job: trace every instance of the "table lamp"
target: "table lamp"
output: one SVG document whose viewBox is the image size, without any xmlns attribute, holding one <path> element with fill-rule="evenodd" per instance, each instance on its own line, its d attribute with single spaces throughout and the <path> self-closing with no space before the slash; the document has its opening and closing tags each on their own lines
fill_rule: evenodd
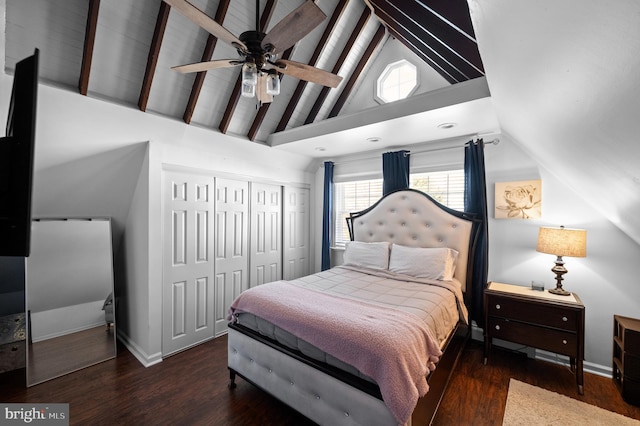
<svg viewBox="0 0 640 426">
<path fill-rule="evenodd" d="M 562 227 L 540 227 L 538 237 L 536 251 L 544 253 L 557 255 L 555 266 L 550 270 L 556 274 L 556 288 L 548 290 L 552 294 L 569 296 L 571 293 L 562 288 L 563 275 L 568 272 L 564 265 L 563 256 L 576 257 L 586 257 L 586 230 L 576 229 L 571 229 Z"/>
</svg>

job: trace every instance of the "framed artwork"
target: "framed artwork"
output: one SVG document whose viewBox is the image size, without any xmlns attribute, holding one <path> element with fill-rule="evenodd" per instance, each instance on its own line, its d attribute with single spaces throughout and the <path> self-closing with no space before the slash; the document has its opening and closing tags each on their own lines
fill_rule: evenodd
<svg viewBox="0 0 640 426">
<path fill-rule="evenodd" d="M 541 180 L 527 180 L 529 181 L 499 182 L 495 182 L 495 208 L 494 217 L 497 219 L 538 219 L 542 217 L 541 204 Z"/>
</svg>

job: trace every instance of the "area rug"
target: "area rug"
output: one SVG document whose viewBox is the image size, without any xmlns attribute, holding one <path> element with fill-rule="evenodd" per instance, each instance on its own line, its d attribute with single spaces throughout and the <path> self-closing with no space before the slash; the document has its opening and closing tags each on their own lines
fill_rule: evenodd
<svg viewBox="0 0 640 426">
<path fill-rule="evenodd" d="M 512 379 L 510 379 L 506 405 L 502 424 L 506 426 L 523 425 L 556 425 L 560 426 L 575 425 L 585 426 L 590 425 L 598 426 L 607 425 L 619 425 L 640 426 L 640 421 L 626 417 L 621 415 L 553 392 Z"/>
</svg>

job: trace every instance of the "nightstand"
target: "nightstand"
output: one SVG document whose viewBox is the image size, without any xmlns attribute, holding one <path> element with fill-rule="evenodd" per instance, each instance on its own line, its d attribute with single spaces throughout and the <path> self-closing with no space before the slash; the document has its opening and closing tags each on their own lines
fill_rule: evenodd
<svg viewBox="0 0 640 426">
<path fill-rule="evenodd" d="M 494 282 L 490 282 L 484 292 L 485 304 L 484 351 L 484 360 L 486 364 L 491 347 L 492 339 L 496 338 L 564 355 L 569 357 L 571 370 L 575 373 L 578 393 L 583 394 L 584 329 L 585 308 L 577 294 L 573 293 L 569 296 L 554 295 L 546 291 L 536 291 L 528 287 Z"/>
</svg>

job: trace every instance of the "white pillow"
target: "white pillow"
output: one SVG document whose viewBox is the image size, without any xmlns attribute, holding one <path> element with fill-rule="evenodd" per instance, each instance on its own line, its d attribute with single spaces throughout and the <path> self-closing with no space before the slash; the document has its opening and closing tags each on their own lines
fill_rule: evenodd
<svg viewBox="0 0 640 426">
<path fill-rule="evenodd" d="M 390 271 L 412 276 L 418 278 L 424 278 L 448 281 L 453 280 L 458 251 L 448 248 L 429 248 L 409 247 L 393 244 L 391 248 L 391 252 L 389 266 Z"/>
<path fill-rule="evenodd" d="M 387 242 L 367 242 L 351 241 L 346 243 L 346 248 L 344 254 L 343 261 L 344 265 L 359 266 L 384 270 L 388 269 L 389 263 L 389 248 L 390 244 Z"/>
</svg>

